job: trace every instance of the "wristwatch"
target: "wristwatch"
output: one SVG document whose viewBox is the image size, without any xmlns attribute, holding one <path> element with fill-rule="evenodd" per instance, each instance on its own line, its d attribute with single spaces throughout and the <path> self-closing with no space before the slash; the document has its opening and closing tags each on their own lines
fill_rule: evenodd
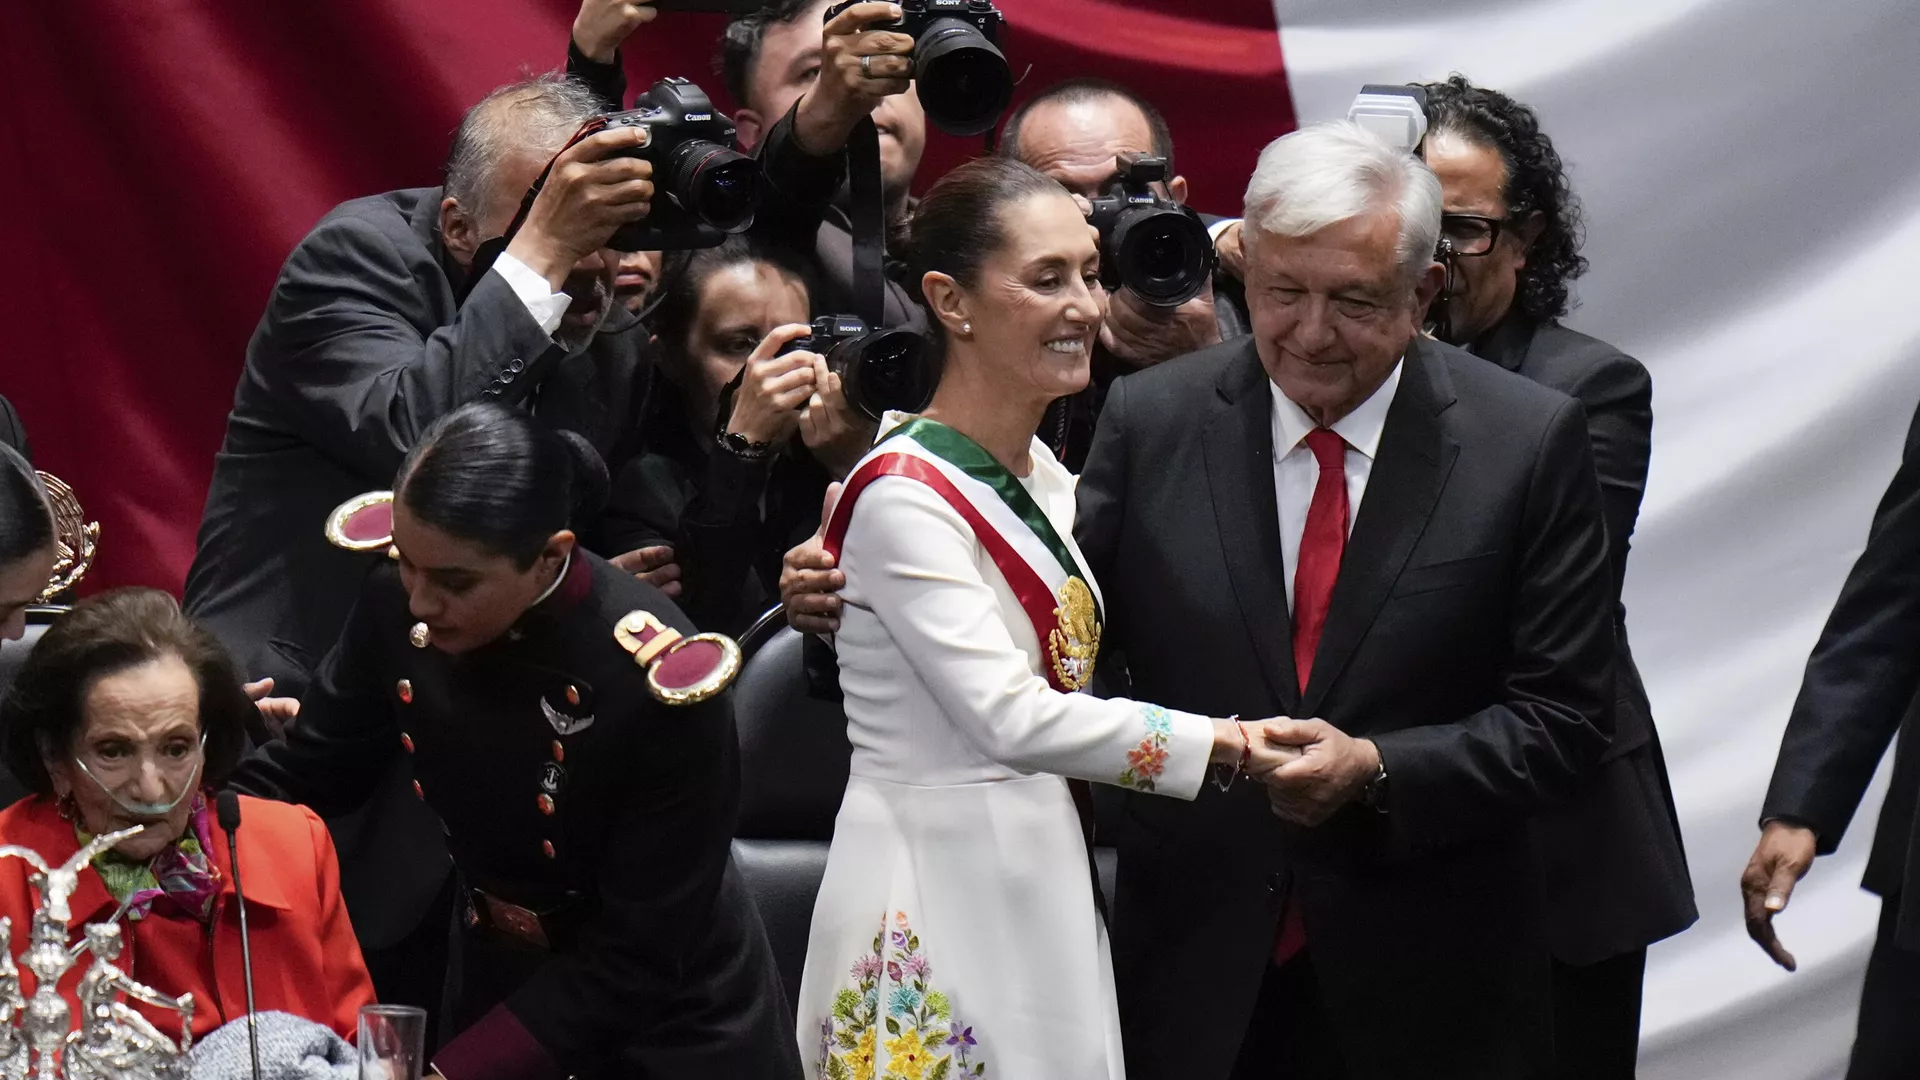
<svg viewBox="0 0 1920 1080">
<path fill-rule="evenodd" d="M 1379 813 L 1383 814 L 1387 812 L 1388 776 L 1383 758 L 1377 766 L 1375 774 L 1364 785 L 1358 800 L 1363 805 Z"/>
<path fill-rule="evenodd" d="M 772 452 L 773 444 L 753 441 L 743 435 L 723 430 L 717 437 L 717 442 L 722 449 L 738 457 L 749 460 L 757 460 L 767 457 Z"/>
</svg>

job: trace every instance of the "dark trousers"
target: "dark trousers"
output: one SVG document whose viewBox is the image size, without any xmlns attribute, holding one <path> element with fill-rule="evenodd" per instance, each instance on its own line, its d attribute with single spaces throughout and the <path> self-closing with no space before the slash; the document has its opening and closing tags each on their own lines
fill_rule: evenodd
<svg viewBox="0 0 1920 1080">
<path fill-rule="evenodd" d="M 1897 895 L 1884 898 L 1876 940 L 1869 958 L 1847 1080 L 1909 1080 L 1920 1075 L 1920 982 L 1920 953 L 1898 948 L 1895 944 L 1895 923 L 1901 898 Z"/>
<path fill-rule="evenodd" d="M 452 1032 L 447 1029 L 446 997 L 456 886 L 455 874 L 449 874 L 418 928 L 389 948 L 363 949 L 363 955 L 379 1003 L 420 1007 L 427 1011 L 426 1047 L 430 1053 L 439 1047 Z"/>
<path fill-rule="evenodd" d="M 1553 1024 L 1557 1080 L 1633 1080 L 1636 1068 L 1646 951 L 1641 949 L 1589 965 L 1568 965 L 1555 960 L 1552 966 Z"/>
<path fill-rule="evenodd" d="M 1269 966 L 1259 992 L 1252 1017 L 1230 1080 L 1345 1080 L 1348 1074 L 1334 1040 L 1322 1003 L 1309 949 L 1303 950 L 1282 966 Z"/>
</svg>

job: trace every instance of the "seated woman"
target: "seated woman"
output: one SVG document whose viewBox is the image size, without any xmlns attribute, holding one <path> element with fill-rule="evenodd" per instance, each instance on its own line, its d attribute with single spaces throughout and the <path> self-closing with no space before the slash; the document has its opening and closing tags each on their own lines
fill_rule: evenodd
<svg viewBox="0 0 1920 1080">
<path fill-rule="evenodd" d="M 53 518 L 45 488 L 26 458 L 10 447 L 0 443 L 0 641 L 17 641 L 25 635 L 25 610 L 36 602 L 48 585 L 57 559 Z"/>
<path fill-rule="evenodd" d="M 52 625 L 29 654 L 0 706 L 0 760 L 34 792 L 0 813 L 0 843 L 27 846 L 57 866 L 93 837 L 139 825 L 146 829 L 96 858 L 71 899 L 73 936 L 83 941 L 86 923 L 121 924 L 125 948 L 119 963 L 128 976 L 167 995 L 193 994 L 196 1039 L 246 1012 L 240 926 L 226 837 L 210 811 L 211 794 L 243 752 L 245 719 L 253 710 L 221 645 L 158 589 L 126 588 L 91 596 Z M 371 984 L 339 894 L 334 848 L 322 821 L 306 808 L 242 797 L 240 848 L 251 935 L 257 1008 L 304 1016 L 352 1039 L 360 1007 L 373 1001 Z M 24 860 L 0 858 L 0 914 L 12 918 L 14 955 L 28 945 L 26 929 L 39 902 Z M 83 956 L 62 981 L 61 992 L 73 1003 L 88 960 Z M 178 1030 L 178 1017 L 135 1003 L 161 1031 Z"/>
<path fill-rule="evenodd" d="M 777 585 L 783 552 L 815 531 L 827 483 L 843 476 L 871 443 L 874 425 L 848 406 L 839 379 L 818 355 L 802 350 L 776 356 L 783 345 L 807 334 L 810 292 L 801 271 L 781 255 L 734 236 L 718 247 L 691 252 L 667 271 L 651 321 L 664 380 L 654 390 L 647 427 L 648 448 L 617 475 L 600 549 L 620 552 L 657 545 L 671 545 L 681 569 L 681 605 L 700 628 L 737 634 L 778 601 Z"/>
</svg>

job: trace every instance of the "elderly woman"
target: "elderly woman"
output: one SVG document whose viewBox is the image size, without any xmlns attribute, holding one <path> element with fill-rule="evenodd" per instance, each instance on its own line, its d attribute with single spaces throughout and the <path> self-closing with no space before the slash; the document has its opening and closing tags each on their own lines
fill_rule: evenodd
<svg viewBox="0 0 1920 1080">
<path fill-rule="evenodd" d="M 35 793 L 0 812 L 0 843 L 26 846 L 57 865 L 93 837 L 139 825 L 145 829 L 95 859 L 70 901 L 78 940 L 86 923 L 116 921 L 126 942 L 120 965 L 130 977 L 169 995 L 193 994 L 195 1036 L 204 1035 L 246 1011 L 239 915 L 227 840 L 210 811 L 210 792 L 233 767 L 245 746 L 244 723 L 253 709 L 218 641 L 184 615 L 171 597 L 155 589 L 133 588 L 109 591 L 84 601 L 50 627 L 27 657 L 0 708 L 0 760 Z M 371 984 L 340 898 L 334 848 L 320 819 L 303 807 L 242 798 L 241 860 L 251 929 L 257 1007 L 307 1017 L 351 1038 L 360 1007 L 372 1001 Z M 24 860 L 0 860 L 0 913 L 13 919 L 15 956 L 27 946 L 26 927 L 38 903 Z M 135 1003 L 162 1031 L 177 1026 L 178 1018 Z M 71 971 L 59 989 L 73 1002 L 84 962 Z"/>
</svg>

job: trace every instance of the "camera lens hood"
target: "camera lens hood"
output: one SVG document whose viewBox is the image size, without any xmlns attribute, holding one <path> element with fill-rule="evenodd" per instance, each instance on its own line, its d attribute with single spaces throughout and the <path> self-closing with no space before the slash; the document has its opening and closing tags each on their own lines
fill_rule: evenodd
<svg viewBox="0 0 1920 1080">
<path fill-rule="evenodd" d="M 916 41 L 913 66 L 919 97 L 928 119 L 948 134 L 967 136 L 980 135 L 992 129 L 1011 101 L 1014 86 L 1010 67 L 1000 49 L 978 29 L 962 19 L 936 18 Z"/>
<path fill-rule="evenodd" d="M 1131 207 L 1121 213 L 1103 247 L 1102 260 L 1116 266 L 1121 284 L 1153 307 L 1176 307 L 1201 294 L 1210 279 L 1216 262 L 1211 238 L 1196 214 L 1183 207 L 1159 205 Z"/>
</svg>

